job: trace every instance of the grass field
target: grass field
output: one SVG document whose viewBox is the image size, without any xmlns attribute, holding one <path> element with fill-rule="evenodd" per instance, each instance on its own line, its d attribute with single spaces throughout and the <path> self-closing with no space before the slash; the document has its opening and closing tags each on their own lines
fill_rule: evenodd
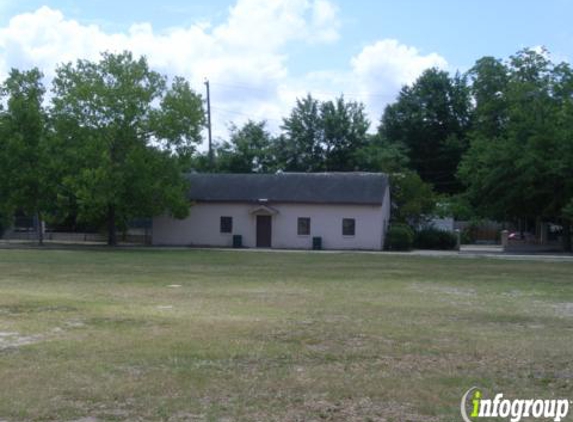
<svg viewBox="0 0 573 422">
<path fill-rule="evenodd" d="M 437 421 L 458 421 L 461 395 L 473 385 L 514 398 L 573 398 L 573 264 L 482 259 L 434 258 L 365 254 L 257 253 L 210 251 L 114 251 L 0 250 L 0 421 Z"/>
</svg>

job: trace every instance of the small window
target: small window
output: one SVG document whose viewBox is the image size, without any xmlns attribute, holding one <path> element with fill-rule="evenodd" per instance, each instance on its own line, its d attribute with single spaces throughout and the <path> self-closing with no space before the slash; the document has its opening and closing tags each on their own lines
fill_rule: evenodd
<svg viewBox="0 0 573 422">
<path fill-rule="evenodd" d="M 344 218 L 342 221 L 342 232 L 343 236 L 355 236 L 355 219 L 351 218 Z"/>
<path fill-rule="evenodd" d="M 300 235 L 310 235 L 311 229 L 311 219 L 309 218 L 305 218 L 299 217 L 298 219 L 297 230 L 297 234 Z"/>
<path fill-rule="evenodd" d="M 232 217 L 222 216 L 220 219 L 220 232 L 223 233 L 232 233 L 233 229 L 233 221 Z"/>
</svg>

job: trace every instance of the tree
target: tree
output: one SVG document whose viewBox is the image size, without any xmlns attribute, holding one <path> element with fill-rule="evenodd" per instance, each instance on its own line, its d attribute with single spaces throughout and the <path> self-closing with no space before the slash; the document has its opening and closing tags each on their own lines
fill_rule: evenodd
<svg viewBox="0 0 573 422">
<path fill-rule="evenodd" d="M 424 72 L 412 86 L 403 87 L 396 102 L 386 107 L 379 128 L 379 135 L 390 142 L 405 147 L 411 166 L 421 177 L 423 181 L 433 184 L 439 193 L 456 193 L 462 189 L 456 178 L 456 171 L 461 158 L 467 148 L 467 140 L 466 133 L 470 126 L 471 108 L 469 91 L 465 79 L 458 74 L 451 78 L 447 72 L 436 69 L 429 69 Z"/>
<path fill-rule="evenodd" d="M 298 100 L 289 117 L 284 119 L 283 133 L 277 141 L 277 155 L 278 165 L 282 170 L 310 172 L 323 171 L 352 171 L 357 169 L 357 152 L 367 144 L 367 131 L 370 126 L 362 104 L 354 102 L 346 102 L 342 96 L 334 101 L 320 102 L 309 95 L 305 98 Z"/>
<path fill-rule="evenodd" d="M 509 69 L 502 61 L 491 57 L 480 58 L 468 73 L 470 80 L 470 91 L 475 103 L 475 107 L 473 111 L 472 134 L 475 136 L 484 136 L 490 138 L 495 138 L 503 134 L 507 124 L 508 114 L 508 99 Z"/>
<path fill-rule="evenodd" d="M 431 185 L 423 181 L 417 173 L 409 168 L 409 159 L 400 145 L 386 141 L 379 134 L 370 137 L 367 145 L 358 151 L 357 156 L 360 170 L 367 171 L 382 172 L 388 174 L 390 181 L 390 195 L 392 203 L 392 222 L 403 223 L 416 227 L 425 219 L 431 216 L 435 210 L 437 197 Z"/>
<path fill-rule="evenodd" d="M 566 64 L 556 66 L 549 60 L 547 52 L 537 52 L 530 50 L 524 50 L 511 57 L 508 64 L 507 83 L 500 95 L 488 99 L 484 98 L 482 106 L 490 110 L 495 109 L 500 98 L 504 98 L 506 104 L 501 125 L 488 133 L 477 127 L 472 132 L 470 149 L 461 164 L 459 172 L 461 178 L 468 186 L 467 195 L 481 215 L 506 220 L 514 218 L 561 221 L 565 229 L 564 241 L 567 249 L 571 249 L 569 232 L 571 221 L 567 213 L 567 205 L 573 197 L 573 172 L 571 164 L 573 160 L 573 79 L 570 67 Z"/>
<path fill-rule="evenodd" d="M 76 64 L 68 63 L 58 68 L 54 82 L 52 110 L 61 167 L 65 169 L 61 185 L 61 194 L 73 196 L 79 218 L 86 221 L 106 223 L 109 245 L 117 244 L 117 227 L 125 227 L 128 221 L 135 217 L 149 217 L 166 211 L 181 219 L 188 213 L 187 186 L 182 170 L 200 137 L 200 131 L 204 121 L 201 97 L 192 91 L 184 79 L 176 77 L 168 89 L 166 78 L 150 69 L 145 58 L 134 59 L 130 52 L 119 54 L 104 53 L 98 62 L 79 60 Z"/>
<path fill-rule="evenodd" d="M 390 175 L 392 210 L 392 221 L 402 223 L 406 223 L 416 228 L 425 220 L 432 216 L 436 206 L 436 195 L 431 185 L 423 181 L 417 173 L 411 170 L 406 170 L 401 173 L 394 173 Z"/>
<path fill-rule="evenodd" d="M 367 132 L 370 125 L 365 113 L 363 104 L 355 102 L 346 102 L 342 96 L 334 101 L 329 101 L 322 103 L 320 108 L 322 124 L 322 143 L 324 152 L 325 168 L 328 171 L 352 171 L 357 170 L 357 152 L 367 144 Z"/>
<path fill-rule="evenodd" d="M 399 144 L 389 142 L 378 135 L 368 136 L 367 143 L 356 152 L 355 157 L 357 168 L 362 171 L 377 172 L 382 172 L 390 174 L 403 172 L 409 168 L 409 160 L 406 154 L 405 147 Z"/>
<path fill-rule="evenodd" d="M 268 173 L 274 170 L 275 164 L 272 148 L 273 139 L 271 135 L 266 129 L 266 121 L 256 122 L 250 120 L 240 128 L 232 124 L 230 131 L 230 142 L 225 142 L 216 149 L 216 167 L 218 172 L 239 173 Z"/>
<path fill-rule="evenodd" d="M 11 70 L 9 76 L 2 86 L 1 93 L 6 99 L 7 108 L 0 111 L 0 194 L 4 216 L 13 215 L 17 209 L 35 217 L 39 244 L 43 244 L 43 227 L 44 213 L 53 199 L 54 191 L 53 179 L 50 175 L 50 166 L 47 141 L 48 134 L 46 113 L 43 107 L 44 88 L 42 82 L 43 74 L 35 68 L 28 71 Z"/>
<path fill-rule="evenodd" d="M 569 65 L 562 63 L 556 67 L 554 72 L 559 83 L 554 88 L 554 94 L 558 102 L 559 106 L 557 113 L 558 140 L 557 147 L 553 155 L 554 161 L 550 164 L 554 174 L 559 182 L 559 189 L 556 193 L 555 197 L 558 201 L 553 205 L 558 211 L 564 230 L 563 239 L 564 249 L 568 251 L 573 250 L 571 234 L 573 223 L 573 114 L 573 71 Z"/>
<path fill-rule="evenodd" d="M 324 171 L 324 160 L 323 151 L 321 143 L 322 139 L 322 125 L 320 113 L 320 103 L 309 95 L 302 100 L 297 99 L 296 104 L 289 117 L 285 119 L 282 127 L 283 133 L 277 140 L 277 158 L 279 167 L 285 171 L 294 171 L 307 172 Z"/>
</svg>

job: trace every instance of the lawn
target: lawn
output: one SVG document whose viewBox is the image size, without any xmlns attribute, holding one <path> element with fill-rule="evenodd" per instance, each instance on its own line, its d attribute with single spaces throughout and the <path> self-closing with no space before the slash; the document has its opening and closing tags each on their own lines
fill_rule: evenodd
<svg viewBox="0 0 573 422">
<path fill-rule="evenodd" d="M 262 253 L 186 250 L 83 250 L 0 250 L 0 421 L 351 421 L 458 421 L 461 395 L 473 385 L 514 398 L 573 398 L 573 263 L 399 256 L 379 254 Z"/>
</svg>

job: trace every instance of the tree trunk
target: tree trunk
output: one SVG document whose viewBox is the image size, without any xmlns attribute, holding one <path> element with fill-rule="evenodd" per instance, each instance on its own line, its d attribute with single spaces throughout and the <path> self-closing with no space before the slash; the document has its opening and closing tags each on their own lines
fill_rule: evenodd
<svg viewBox="0 0 573 422">
<path fill-rule="evenodd" d="M 562 225 L 563 223 L 563 248 L 565 252 L 572 252 L 571 230 L 571 220 L 567 219 L 564 219 Z"/>
<path fill-rule="evenodd" d="M 37 238 L 39 246 L 44 246 L 44 238 L 43 225 L 43 221 L 42 216 L 40 212 L 39 211 L 36 215 L 37 225 L 36 223 L 37 234 Z"/>
<path fill-rule="evenodd" d="M 116 218 L 115 213 L 115 207 L 112 205 L 108 205 L 108 246 L 117 246 Z"/>
</svg>

